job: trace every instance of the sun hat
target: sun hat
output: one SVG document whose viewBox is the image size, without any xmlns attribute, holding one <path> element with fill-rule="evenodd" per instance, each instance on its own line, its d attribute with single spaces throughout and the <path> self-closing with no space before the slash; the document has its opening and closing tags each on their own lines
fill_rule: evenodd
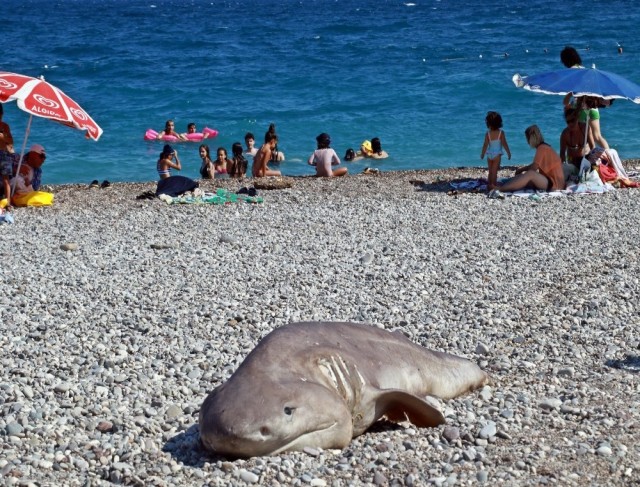
<svg viewBox="0 0 640 487">
<path fill-rule="evenodd" d="M 34 152 L 39 154 L 42 155 L 46 155 L 46 153 L 45 149 L 42 145 L 38 144 L 33 144 L 30 148 L 29 152 Z"/>
<path fill-rule="evenodd" d="M 364 140 L 360 147 L 368 152 L 372 152 L 372 148 L 371 143 L 369 140 Z"/>
</svg>

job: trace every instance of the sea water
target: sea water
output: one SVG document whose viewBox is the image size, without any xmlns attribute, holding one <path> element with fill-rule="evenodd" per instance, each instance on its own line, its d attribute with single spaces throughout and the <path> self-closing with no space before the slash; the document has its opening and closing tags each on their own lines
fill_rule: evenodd
<svg viewBox="0 0 640 487">
<path fill-rule="evenodd" d="M 187 0 L 2 0 L 0 70 L 44 77 L 78 102 L 105 131 L 99 142 L 84 139 L 80 132 L 41 118 L 34 118 L 27 145 L 41 142 L 48 151 L 43 183 L 156 180 L 155 164 L 163 143 L 142 140 L 147 128 L 162 129 L 167 119 L 174 119 L 179 132 L 190 122 L 217 129 L 220 136 L 207 142 L 213 154 L 219 146 L 229 149 L 250 130 L 260 144 L 270 123 L 275 123 L 286 160 L 278 168 L 288 176 L 314 173 L 306 163 L 319 132 L 328 132 L 339 155 L 373 137 L 379 137 L 390 158 L 377 162 L 368 160 L 347 164 L 351 172 L 361 172 L 368 164 L 383 170 L 437 168 L 486 164 L 479 157 L 486 128 L 484 121 L 487 110 L 500 111 L 513 156 L 511 164 L 528 164 L 534 154 L 524 140 L 524 129 L 535 122 L 556 150 L 563 125 L 561 97 L 531 93 L 515 87 L 510 79 L 516 73 L 527 75 L 563 68 L 558 54 L 566 44 L 577 47 L 586 66 L 594 65 L 640 83 L 640 43 L 637 33 L 640 11 L 634 0 L 540 0 L 536 2 L 500 0 Z M 640 106 L 622 99 L 601 112 L 603 133 L 622 158 L 640 157 Z M 4 120 L 11 126 L 19 151 L 29 117 L 12 103 L 6 103 Z M 183 166 L 182 174 L 198 178 L 198 144 L 176 144 Z"/>
</svg>

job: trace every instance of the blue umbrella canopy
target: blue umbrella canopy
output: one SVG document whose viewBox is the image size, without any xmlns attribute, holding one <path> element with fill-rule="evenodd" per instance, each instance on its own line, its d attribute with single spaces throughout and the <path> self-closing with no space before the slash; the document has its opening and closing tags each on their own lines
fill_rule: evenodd
<svg viewBox="0 0 640 487">
<path fill-rule="evenodd" d="M 513 75 L 512 80 L 516 86 L 530 91 L 548 94 L 565 95 L 570 92 L 576 97 L 587 96 L 593 96 L 605 99 L 627 99 L 640 105 L 640 86 L 616 74 L 592 68 L 569 68 L 566 69 L 522 77 L 518 74 Z"/>
</svg>

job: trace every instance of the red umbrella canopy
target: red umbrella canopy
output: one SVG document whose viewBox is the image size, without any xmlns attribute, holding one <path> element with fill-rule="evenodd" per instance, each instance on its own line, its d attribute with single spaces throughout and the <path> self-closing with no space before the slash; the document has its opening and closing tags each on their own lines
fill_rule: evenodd
<svg viewBox="0 0 640 487">
<path fill-rule="evenodd" d="M 18 107 L 29 114 L 53 120 L 63 124 L 86 132 L 87 137 L 97 141 L 101 135 L 103 131 L 87 113 L 77 103 L 56 87 L 45 81 L 43 77 L 38 78 L 7 72 L 0 72 L 0 103 L 16 100 Z"/>
</svg>

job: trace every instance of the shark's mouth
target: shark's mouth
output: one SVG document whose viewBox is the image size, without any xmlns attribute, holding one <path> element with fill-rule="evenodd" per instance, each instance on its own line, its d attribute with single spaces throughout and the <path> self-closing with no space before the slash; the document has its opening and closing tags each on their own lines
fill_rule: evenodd
<svg viewBox="0 0 640 487">
<path fill-rule="evenodd" d="M 335 433 L 340 431 L 338 422 L 334 421 L 324 427 L 321 426 L 312 430 L 302 433 L 284 445 L 282 445 L 268 454 L 275 455 L 287 451 L 292 451 L 301 450 L 306 446 L 312 445 L 316 447 L 323 448 L 342 447 L 343 443 L 339 440 L 343 435 L 336 435 Z"/>
<path fill-rule="evenodd" d="M 265 435 L 261 433 L 244 437 L 227 434 L 210 438 L 201 438 L 204 444 L 219 454 L 245 457 L 256 456 L 266 456 L 275 455 L 285 451 L 301 450 L 306 446 L 313 446 L 323 448 L 330 448 L 344 445 L 340 440 L 346 434 L 340 427 L 338 421 L 332 420 L 321 424 L 316 424 L 313 428 L 302 432 L 293 438 L 280 438 L 275 435 Z"/>
</svg>

